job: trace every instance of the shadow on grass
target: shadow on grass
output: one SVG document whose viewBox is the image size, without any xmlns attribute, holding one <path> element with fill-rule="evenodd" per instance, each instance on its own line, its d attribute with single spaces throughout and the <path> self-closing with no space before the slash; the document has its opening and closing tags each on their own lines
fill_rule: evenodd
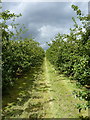
<svg viewBox="0 0 90 120">
<path fill-rule="evenodd" d="M 22 108 L 21 110 L 17 109 L 13 109 L 13 106 L 18 106 L 16 105 L 20 106 L 24 106 L 25 102 L 27 102 L 31 97 L 32 99 L 32 90 L 34 86 L 34 81 L 36 81 L 38 73 L 43 71 L 41 69 L 41 68 L 42 67 L 38 66 L 36 67 L 35 67 L 30 71 L 28 73 L 24 74 L 22 78 L 20 78 L 16 79 L 15 83 L 13 87 L 9 89 L 9 92 L 8 90 L 4 96 L 3 94 L 2 103 L 2 109 L 3 117 L 8 117 L 9 115 L 9 117 L 13 115 L 13 116 L 19 115 L 23 112 Z"/>
<path fill-rule="evenodd" d="M 86 116 L 87 117 L 80 116 L 80 118 L 79 116 L 80 120 L 90 120 L 90 117 Z"/>
<path fill-rule="evenodd" d="M 43 106 L 44 104 L 48 104 L 50 102 L 54 101 L 54 99 L 51 99 L 43 101 L 42 102 L 38 100 L 43 100 L 43 98 L 41 94 L 42 91 L 42 95 L 45 91 L 46 93 L 50 87 L 48 84 L 44 83 L 44 82 L 41 78 L 39 79 L 40 76 L 38 75 L 42 75 L 43 71 L 41 67 L 42 66 L 38 66 L 34 68 L 33 67 L 32 71 L 30 71 L 27 73 L 23 75 L 23 77 L 16 79 L 16 81 L 13 87 L 8 91 L 6 92 L 8 93 L 3 96 L 2 111 L 3 111 L 2 113 L 2 117 L 5 118 L 13 118 L 11 117 L 16 118 L 16 117 L 19 118 L 25 111 L 29 116 L 27 117 L 34 118 L 41 118 L 46 114 L 44 113 L 43 112 Z M 39 80 L 40 82 L 40 83 L 38 82 Z"/>
</svg>

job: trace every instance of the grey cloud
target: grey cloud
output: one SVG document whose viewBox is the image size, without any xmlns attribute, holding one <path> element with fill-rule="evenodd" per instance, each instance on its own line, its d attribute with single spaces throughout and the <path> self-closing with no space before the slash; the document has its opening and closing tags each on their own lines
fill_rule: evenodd
<svg viewBox="0 0 90 120">
<path fill-rule="evenodd" d="M 36 5 L 32 5 L 30 10 L 30 6 L 29 8 L 28 6 L 25 13 L 29 12 L 27 13 L 29 14 L 25 14 L 24 18 L 28 18 L 26 19 L 22 19 L 25 21 L 28 23 L 28 22 L 35 23 L 39 25 L 43 24 L 47 25 L 46 24 L 56 25 L 61 24 L 62 26 L 62 23 L 67 23 L 67 21 L 71 19 L 72 15 L 73 14 L 75 13 L 71 10 L 68 10 L 70 11 L 66 13 L 65 11 L 68 11 L 64 9 L 63 11 L 63 8 L 69 4 L 65 3 L 38 3 L 36 7 Z"/>
<path fill-rule="evenodd" d="M 28 27 L 29 31 L 25 34 L 22 36 L 26 37 L 30 34 L 32 34 L 32 35 L 35 39 L 36 40 L 41 43 L 41 45 L 45 50 L 47 47 L 46 42 L 52 40 L 50 39 L 54 37 L 55 34 L 59 33 L 57 32 L 65 33 L 63 32 L 67 33 L 69 32 L 69 28 L 73 26 L 72 17 L 77 15 L 75 13 L 74 11 L 73 11 L 71 7 L 70 8 L 71 3 L 67 2 L 51 2 L 45 3 L 45 2 L 40 3 L 40 2 L 35 3 L 29 2 L 31 3 L 3 3 L 3 9 L 9 9 L 13 12 L 14 11 L 16 13 L 23 13 L 21 14 L 24 15 L 16 20 L 17 24 L 18 22 L 22 24 L 24 23 L 27 29 Z M 87 3 L 73 3 L 77 5 L 79 5 L 82 10 L 85 5 L 85 12 L 84 10 L 85 14 L 87 10 Z"/>
<path fill-rule="evenodd" d="M 15 2 L 9 2 L 11 3 L 7 2 L 2 2 L 2 8 L 3 12 L 5 10 L 11 9 L 16 7 L 21 3 L 17 2 L 19 3 Z"/>
</svg>

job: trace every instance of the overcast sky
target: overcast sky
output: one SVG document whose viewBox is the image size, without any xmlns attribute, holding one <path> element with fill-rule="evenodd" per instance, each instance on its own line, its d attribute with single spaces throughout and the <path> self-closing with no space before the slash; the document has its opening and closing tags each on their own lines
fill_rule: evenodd
<svg viewBox="0 0 90 120">
<path fill-rule="evenodd" d="M 50 42 L 52 38 L 54 38 L 57 33 L 69 33 L 69 28 L 74 26 L 73 25 L 72 17 L 77 15 L 75 13 L 72 9 L 71 6 L 72 4 L 77 5 L 78 5 L 81 10 L 82 10 L 84 14 L 87 14 L 88 12 L 88 3 L 86 2 L 73 3 L 69 2 L 27 2 L 29 3 L 21 2 L 5 2 L 1 5 L 3 6 L 3 10 L 7 10 L 7 9 L 11 11 L 12 12 L 19 14 L 20 12 L 22 15 L 23 16 L 19 18 L 18 17 L 17 22 L 21 24 L 25 24 L 26 28 L 30 29 L 29 30 L 25 35 L 26 38 L 29 34 L 32 34 L 33 38 L 40 43 L 43 48 L 46 49 L 47 47 L 47 46 L 46 42 Z"/>
</svg>

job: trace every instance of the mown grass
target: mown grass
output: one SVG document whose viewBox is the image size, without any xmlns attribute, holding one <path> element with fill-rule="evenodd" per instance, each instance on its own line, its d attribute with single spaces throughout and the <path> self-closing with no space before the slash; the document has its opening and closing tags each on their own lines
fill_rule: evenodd
<svg viewBox="0 0 90 120">
<path fill-rule="evenodd" d="M 9 93 L 9 94 L 3 97 L 3 117 L 6 118 L 80 118 L 78 117 L 82 115 L 86 116 L 87 115 L 87 111 L 82 111 L 80 114 L 75 106 L 77 103 L 81 103 L 86 101 L 81 101 L 78 99 L 72 94 L 73 90 L 81 90 L 76 86 L 75 82 L 73 83 L 71 83 L 70 79 L 61 74 L 59 74 L 49 62 L 45 57 L 45 60 L 42 66 L 34 68 L 34 69 L 26 74 L 21 78 L 17 79 L 17 81 L 15 85 Z"/>
<path fill-rule="evenodd" d="M 79 118 L 79 116 L 88 116 L 88 110 L 84 111 L 86 110 L 82 110 L 82 111 L 80 114 L 77 108 L 75 106 L 79 103 L 85 103 L 84 99 L 83 101 L 82 101 L 77 98 L 75 98 L 74 94 L 73 96 L 73 91 L 75 90 L 79 91 L 79 90 L 81 91 L 81 89 L 78 88 L 76 85 L 76 84 L 75 80 L 72 84 L 71 81 L 68 77 L 63 76 L 65 75 L 59 74 L 59 72 L 54 69 L 53 65 L 51 65 L 47 60 L 48 64 L 47 62 L 48 68 L 48 72 L 50 76 L 50 79 L 51 87 L 53 91 L 54 92 L 51 92 L 52 95 L 50 96 L 53 96 L 55 100 L 53 102 L 53 111 L 55 111 L 55 116 L 58 118 Z"/>
</svg>

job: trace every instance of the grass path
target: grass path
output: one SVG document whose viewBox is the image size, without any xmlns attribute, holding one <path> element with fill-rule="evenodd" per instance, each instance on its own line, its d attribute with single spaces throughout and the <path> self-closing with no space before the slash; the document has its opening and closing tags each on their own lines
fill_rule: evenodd
<svg viewBox="0 0 90 120">
<path fill-rule="evenodd" d="M 83 110 L 80 114 L 78 111 L 75 106 L 75 104 L 79 103 L 83 103 L 85 101 L 81 101 L 76 98 L 72 95 L 73 90 L 80 90 L 76 87 L 75 83 L 71 83 L 70 80 L 62 75 L 61 75 L 54 69 L 53 65 L 50 64 L 46 58 L 45 59 L 43 65 L 40 67 L 34 68 L 32 72 L 31 71 L 25 75 L 24 74 L 23 78 L 18 79 L 16 83 L 14 89 L 13 87 L 9 94 L 3 97 L 3 117 L 10 118 L 51 118 L 77 118 L 81 115 L 87 115 L 87 111 L 85 111 Z"/>
</svg>

